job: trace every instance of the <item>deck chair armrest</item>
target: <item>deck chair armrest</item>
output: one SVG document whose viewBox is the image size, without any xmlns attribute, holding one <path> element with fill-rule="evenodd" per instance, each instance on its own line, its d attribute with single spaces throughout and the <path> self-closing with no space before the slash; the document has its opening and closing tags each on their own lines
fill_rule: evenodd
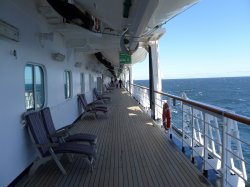
<svg viewBox="0 0 250 187">
<path fill-rule="evenodd" d="M 86 107 L 86 111 L 90 111 L 93 110 L 94 106 L 95 105 L 87 105 Z"/>
<path fill-rule="evenodd" d="M 106 96 L 110 94 L 106 92 L 106 94 L 104 91 L 103 93 L 98 96 Z"/>
<path fill-rule="evenodd" d="M 91 110 L 96 107 L 95 106 L 95 105 L 91 103 L 87 105 L 86 108 Z"/>
<path fill-rule="evenodd" d="M 105 108 L 103 109 L 107 108 L 106 109 L 108 108 L 106 105 L 102 104 L 96 104 L 94 108 L 94 109 L 99 108 Z"/>
<path fill-rule="evenodd" d="M 57 131 L 56 133 L 48 135 L 49 138 L 55 137 L 60 138 L 61 137 L 65 137 L 69 135 L 69 132 L 65 130 L 59 130 L 61 131 Z"/>
<path fill-rule="evenodd" d="M 34 144 L 36 147 L 41 148 L 51 147 L 55 147 L 59 146 L 59 143 L 50 143 L 46 144 Z"/>
<path fill-rule="evenodd" d="M 67 125 L 56 130 L 57 132 L 62 131 L 69 131 L 74 125 L 75 124 L 71 124 Z"/>
<path fill-rule="evenodd" d="M 99 100 L 96 101 L 98 102 L 94 101 L 88 104 L 88 108 L 89 107 L 92 109 L 97 108 L 95 107 L 102 106 L 100 107 L 105 106 L 104 104 L 100 103 L 100 100 Z"/>
<path fill-rule="evenodd" d="M 103 104 L 100 100 L 96 100 L 88 104 L 94 105 L 96 108 L 96 105 L 103 105 Z"/>
</svg>

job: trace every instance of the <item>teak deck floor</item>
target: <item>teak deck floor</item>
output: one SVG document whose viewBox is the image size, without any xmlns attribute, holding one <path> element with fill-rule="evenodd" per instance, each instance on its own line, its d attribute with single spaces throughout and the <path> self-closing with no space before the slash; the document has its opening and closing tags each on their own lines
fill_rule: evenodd
<svg viewBox="0 0 250 187">
<path fill-rule="evenodd" d="M 67 172 L 67 176 L 62 174 L 53 161 L 50 161 L 40 167 L 33 176 L 24 182 L 23 186 L 102 186 L 113 187 L 123 186 L 127 187 L 138 186 L 181 186 L 185 187 L 204 186 L 211 186 L 208 182 L 189 160 L 185 156 L 171 141 L 162 130 L 155 125 L 148 115 L 142 111 L 136 101 L 129 97 L 127 92 L 121 89 L 116 89 L 109 95 L 113 98 L 111 104 L 108 104 L 109 112 L 106 116 L 100 113 L 98 119 L 94 119 L 88 116 L 77 122 L 74 132 L 87 132 L 96 134 L 98 137 L 96 162 L 92 174 L 89 168 L 88 162 L 80 156 L 74 156 L 73 162 L 69 162 L 66 158 L 62 157 L 62 163 Z"/>
</svg>

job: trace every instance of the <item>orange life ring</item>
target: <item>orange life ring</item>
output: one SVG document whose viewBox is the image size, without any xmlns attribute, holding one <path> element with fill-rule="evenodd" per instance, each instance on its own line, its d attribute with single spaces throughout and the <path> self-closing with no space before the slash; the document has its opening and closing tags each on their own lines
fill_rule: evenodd
<svg viewBox="0 0 250 187">
<path fill-rule="evenodd" d="M 165 129 L 165 130 L 169 130 L 171 123 L 171 114 L 169 106 L 167 103 L 164 103 L 163 106 L 163 114 L 162 112 L 163 125 Z"/>
</svg>

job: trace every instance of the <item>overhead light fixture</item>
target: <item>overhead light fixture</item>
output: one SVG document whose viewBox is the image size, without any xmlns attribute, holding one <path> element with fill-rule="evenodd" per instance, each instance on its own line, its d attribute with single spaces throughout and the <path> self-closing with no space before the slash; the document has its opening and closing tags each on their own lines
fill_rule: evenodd
<svg viewBox="0 0 250 187">
<path fill-rule="evenodd" d="M 44 40 L 48 40 L 53 41 L 54 37 L 54 33 L 52 32 L 48 33 L 39 33 L 38 36 L 40 41 Z"/>
<path fill-rule="evenodd" d="M 54 33 L 52 32 L 48 33 L 39 33 L 37 34 L 38 38 L 39 41 L 42 48 L 44 48 L 44 43 L 45 45 L 44 41 L 48 40 L 52 42 L 53 42 L 54 37 Z"/>
<path fill-rule="evenodd" d="M 61 62 L 64 61 L 65 57 L 66 56 L 60 53 L 52 53 L 52 58 L 53 60 Z"/>
<path fill-rule="evenodd" d="M 82 63 L 80 62 L 76 62 L 74 66 L 77 68 L 80 68 L 82 65 Z"/>
</svg>

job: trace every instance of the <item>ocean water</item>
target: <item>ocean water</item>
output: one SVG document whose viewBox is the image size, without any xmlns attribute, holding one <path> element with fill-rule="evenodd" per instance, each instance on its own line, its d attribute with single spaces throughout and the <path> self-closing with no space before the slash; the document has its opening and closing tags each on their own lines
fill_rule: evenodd
<svg viewBox="0 0 250 187">
<path fill-rule="evenodd" d="M 236 112 L 238 114 L 250 117 L 250 77 L 231 77 L 229 78 L 208 78 L 186 79 L 180 79 L 162 80 L 162 91 L 168 93 L 175 95 L 180 96 L 182 92 L 185 92 L 189 99 L 195 100 L 201 102 L 219 107 Z M 250 126 L 239 124 L 240 135 L 241 139 L 249 143 L 250 143 Z M 248 163 L 250 163 L 250 147 L 243 144 L 243 154 Z M 134 83 L 140 85 L 148 87 L 150 82 L 147 80 L 135 80 Z M 246 165 L 247 169 L 248 177 L 248 181 L 250 181 L 250 165 Z"/>
<path fill-rule="evenodd" d="M 183 91 L 187 94 L 188 98 L 209 104 L 224 108 L 230 110 L 235 111 L 236 113 L 250 117 L 250 77 L 235 77 L 231 78 L 214 78 L 180 79 L 162 80 L 162 91 L 175 95 L 180 96 Z M 149 83 L 148 80 L 135 80 L 134 83 L 140 85 L 148 87 Z"/>
</svg>

